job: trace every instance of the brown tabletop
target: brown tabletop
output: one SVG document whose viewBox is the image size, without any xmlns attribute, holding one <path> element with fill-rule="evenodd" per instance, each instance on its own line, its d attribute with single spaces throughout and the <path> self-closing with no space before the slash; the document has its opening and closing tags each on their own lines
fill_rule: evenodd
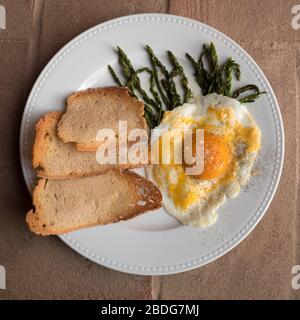
<svg viewBox="0 0 300 320">
<path fill-rule="evenodd" d="M 300 224 L 299 179 L 300 95 L 300 31 L 292 28 L 292 9 L 296 0 L 149 0 L 142 1 L 90 0 L 0 0 L 0 5 L 6 8 L 6 30 L 0 30 L 0 239 L 0 264 L 6 268 L 7 290 L 0 290 L 0 299 L 194 299 L 281 299 L 300 298 L 300 291 L 292 288 L 292 267 L 300 262 Z M 130 14 L 146 12 L 170 13 L 190 17 L 214 27 L 228 35 L 246 49 L 264 71 L 272 85 L 279 102 L 285 126 L 286 146 L 284 170 L 276 195 L 266 215 L 248 238 L 232 251 L 216 261 L 196 270 L 170 276 L 152 277 L 128 275 L 105 268 L 87 260 L 72 250 L 56 237 L 38 237 L 28 231 L 24 220 L 25 214 L 31 206 L 31 199 L 25 187 L 21 170 L 18 150 L 20 122 L 27 97 L 38 74 L 53 55 L 72 38 L 88 28 L 112 18 Z"/>
</svg>

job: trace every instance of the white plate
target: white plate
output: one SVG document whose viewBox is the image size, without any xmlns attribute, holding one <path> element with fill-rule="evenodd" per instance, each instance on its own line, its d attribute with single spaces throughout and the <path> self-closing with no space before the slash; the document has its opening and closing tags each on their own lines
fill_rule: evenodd
<svg viewBox="0 0 300 320">
<path fill-rule="evenodd" d="M 284 132 L 279 108 L 271 87 L 264 74 L 248 54 L 229 38 L 213 28 L 196 21 L 176 16 L 161 14 L 142 14 L 119 18 L 101 24 L 85 32 L 74 39 L 55 55 L 45 68 L 34 85 L 25 107 L 20 134 L 20 150 L 23 173 L 28 188 L 31 192 L 36 179 L 31 163 L 31 156 L 35 123 L 46 112 L 54 110 L 63 110 L 65 98 L 74 91 L 91 87 L 104 86 L 113 84 L 107 69 L 107 63 L 117 67 L 117 58 L 113 48 L 118 45 L 126 51 L 137 67 L 149 64 L 143 45 L 150 44 L 161 59 L 165 60 L 165 50 L 170 49 L 176 54 L 188 72 L 192 82 L 191 69 L 183 54 L 187 51 L 196 57 L 204 43 L 214 42 L 222 60 L 230 56 L 241 64 L 242 80 L 240 84 L 253 83 L 269 93 L 248 107 L 262 130 L 262 148 L 257 161 L 261 174 L 252 178 L 247 187 L 237 198 L 226 202 L 219 210 L 219 217 L 216 224 L 206 229 L 198 229 L 181 225 L 174 219 L 167 215 L 163 209 L 136 218 L 126 222 L 86 229 L 61 236 L 62 240 L 79 253 L 97 263 L 120 271 L 137 274 L 152 275 L 170 274 L 189 270 L 206 264 L 223 255 L 234 247 L 249 234 L 265 213 L 273 197 L 278 184 L 282 168 L 284 151 Z M 194 93 L 200 92 L 199 87 L 192 83 Z"/>
</svg>

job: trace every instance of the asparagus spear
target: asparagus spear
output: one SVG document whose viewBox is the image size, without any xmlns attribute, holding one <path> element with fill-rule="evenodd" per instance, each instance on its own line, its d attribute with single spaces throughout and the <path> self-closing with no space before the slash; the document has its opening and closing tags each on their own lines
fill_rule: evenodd
<svg viewBox="0 0 300 320">
<path fill-rule="evenodd" d="M 183 68 L 178 61 L 175 55 L 169 50 L 168 53 L 169 58 L 174 68 L 173 71 L 177 71 L 178 73 L 181 77 L 181 84 L 184 91 L 184 95 L 183 102 L 186 103 L 190 100 L 192 96 L 192 92 L 188 84 L 188 79 L 184 72 L 184 70 Z"/>
<path fill-rule="evenodd" d="M 231 92 L 232 82 L 232 74 L 234 73 L 237 79 L 240 80 L 241 74 L 240 65 L 231 58 L 228 58 L 224 64 L 220 66 L 218 62 L 218 57 L 215 46 L 211 42 L 210 46 L 204 45 L 197 63 L 187 52 L 186 56 L 190 62 L 194 70 L 195 79 L 202 91 L 203 96 L 214 92 L 220 94 L 234 98 L 238 98 L 242 92 L 254 90 L 254 93 L 248 95 L 238 100 L 242 103 L 248 103 L 253 102 L 261 95 L 267 92 L 260 92 L 257 86 L 251 84 L 240 88 L 233 93 Z M 208 71 L 204 66 L 203 58 L 205 57 L 208 63 L 209 69 Z"/>
<path fill-rule="evenodd" d="M 265 91 L 261 92 L 260 92 L 258 87 L 257 86 L 253 84 L 249 84 L 236 90 L 232 95 L 232 97 L 237 99 L 242 103 L 249 103 L 253 102 L 261 95 L 266 93 Z M 241 94 L 242 93 L 247 91 L 251 91 L 252 90 L 255 92 L 239 99 L 238 98 Z"/>
</svg>

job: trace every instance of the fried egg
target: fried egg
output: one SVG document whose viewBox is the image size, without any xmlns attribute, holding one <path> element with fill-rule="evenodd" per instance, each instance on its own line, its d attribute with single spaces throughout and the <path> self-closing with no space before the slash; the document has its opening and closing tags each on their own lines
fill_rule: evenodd
<svg viewBox="0 0 300 320">
<path fill-rule="evenodd" d="M 170 111 L 166 111 L 160 124 L 152 134 L 152 147 L 156 145 L 160 150 L 164 150 L 162 137 L 168 133 L 171 147 L 170 162 L 165 165 L 161 158 L 159 163 L 151 165 L 147 170 L 149 178 L 158 186 L 163 196 L 163 204 L 167 212 L 184 224 L 195 226 L 204 227 L 214 224 L 217 219 L 217 209 L 229 198 L 234 198 L 240 193 L 240 188 L 246 184 L 250 177 L 253 165 L 261 146 L 261 131 L 246 107 L 234 99 L 215 94 L 199 98 L 195 103 L 185 104 Z M 188 165 L 184 163 L 178 163 L 173 160 L 180 155 L 175 152 L 182 152 L 182 134 L 184 129 L 203 129 L 204 135 L 204 162 L 204 167 L 202 172 L 196 175 L 188 175 L 186 169 Z M 193 134 L 192 138 L 194 149 L 196 139 Z"/>
</svg>

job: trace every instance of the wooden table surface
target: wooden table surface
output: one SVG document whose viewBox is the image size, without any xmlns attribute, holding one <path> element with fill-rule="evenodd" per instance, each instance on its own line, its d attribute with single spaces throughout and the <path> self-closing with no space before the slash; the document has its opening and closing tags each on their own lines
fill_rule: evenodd
<svg viewBox="0 0 300 320">
<path fill-rule="evenodd" d="M 0 137 L 1 144 L 0 163 L 0 264 L 7 269 L 7 290 L 0 290 L 0 299 L 76 299 L 119 299 L 211 299 L 300 298 L 300 290 L 294 290 L 291 285 L 293 265 L 300 264 L 299 245 L 299 188 L 299 149 L 300 31 L 292 28 L 292 9 L 297 0 L 156 0 L 130 0 L 126 1 L 106 0 L 70 0 L 66 1 L 52 0 L 1 0 L 0 4 L 7 9 L 7 29 L 0 31 Z M 18 141 L 20 122 L 26 99 L 38 74 L 53 55 L 72 38 L 88 28 L 115 17 L 144 12 L 170 13 L 196 19 L 220 30 L 235 40 L 254 57 L 267 76 L 276 93 L 281 109 L 285 126 L 286 144 L 285 164 L 281 181 L 277 193 L 267 214 L 247 239 L 225 256 L 204 267 L 177 275 L 157 277 L 137 276 L 116 272 L 93 263 L 77 254 L 56 237 L 38 237 L 28 231 L 24 221 L 25 212 L 31 207 L 31 200 L 24 184 L 19 162 Z"/>
</svg>

